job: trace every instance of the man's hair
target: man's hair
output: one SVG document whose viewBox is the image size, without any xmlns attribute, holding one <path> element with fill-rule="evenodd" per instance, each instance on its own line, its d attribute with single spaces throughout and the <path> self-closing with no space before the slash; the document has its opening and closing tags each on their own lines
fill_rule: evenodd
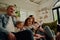
<svg viewBox="0 0 60 40">
<path fill-rule="evenodd" d="M 14 5 L 10 5 L 7 7 L 7 11 L 10 7 L 14 7 L 15 9 L 15 6 Z"/>
</svg>

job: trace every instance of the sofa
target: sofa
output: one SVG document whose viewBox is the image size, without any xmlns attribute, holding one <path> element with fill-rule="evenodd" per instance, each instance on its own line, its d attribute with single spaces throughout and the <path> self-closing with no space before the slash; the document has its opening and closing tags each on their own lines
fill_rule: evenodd
<svg viewBox="0 0 60 40">
<path fill-rule="evenodd" d="M 52 31 L 53 29 L 56 35 L 57 29 L 57 20 L 49 23 L 43 23 L 43 29 L 45 26 L 49 26 Z"/>
</svg>

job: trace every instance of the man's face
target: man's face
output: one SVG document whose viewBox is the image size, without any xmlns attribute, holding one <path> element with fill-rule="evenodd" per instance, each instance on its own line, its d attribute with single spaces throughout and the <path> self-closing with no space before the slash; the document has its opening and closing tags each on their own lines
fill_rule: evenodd
<svg viewBox="0 0 60 40">
<path fill-rule="evenodd" d="M 13 15 L 15 10 L 15 8 L 13 7 L 9 7 L 7 11 L 7 12 L 9 15 Z"/>
</svg>

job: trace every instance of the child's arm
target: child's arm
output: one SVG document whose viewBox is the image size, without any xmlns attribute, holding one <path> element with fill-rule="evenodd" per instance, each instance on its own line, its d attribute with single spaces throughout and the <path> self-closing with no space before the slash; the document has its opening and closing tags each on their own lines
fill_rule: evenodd
<svg viewBox="0 0 60 40">
<path fill-rule="evenodd" d="M 39 34 L 35 34 L 34 36 L 34 40 L 35 39 L 45 38 L 46 37 Z"/>
<path fill-rule="evenodd" d="M 45 32 L 45 30 L 41 27 L 38 29 L 43 32 Z"/>
</svg>

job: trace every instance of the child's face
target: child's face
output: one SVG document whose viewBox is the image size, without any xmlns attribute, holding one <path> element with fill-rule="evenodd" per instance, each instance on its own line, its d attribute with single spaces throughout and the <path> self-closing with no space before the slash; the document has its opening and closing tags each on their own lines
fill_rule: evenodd
<svg viewBox="0 0 60 40">
<path fill-rule="evenodd" d="M 33 25 L 36 27 L 39 27 L 39 24 L 37 23 Z"/>
<path fill-rule="evenodd" d="M 20 23 L 17 25 L 17 29 L 18 28 L 22 29 L 24 24 L 25 23 Z"/>
<path fill-rule="evenodd" d="M 39 24 L 37 22 L 35 25 L 34 23 L 35 29 L 36 30 L 39 26 Z"/>
<path fill-rule="evenodd" d="M 27 22 L 28 27 L 29 26 L 33 24 L 32 23 L 33 19 L 29 19 Z"/>
</svg>

